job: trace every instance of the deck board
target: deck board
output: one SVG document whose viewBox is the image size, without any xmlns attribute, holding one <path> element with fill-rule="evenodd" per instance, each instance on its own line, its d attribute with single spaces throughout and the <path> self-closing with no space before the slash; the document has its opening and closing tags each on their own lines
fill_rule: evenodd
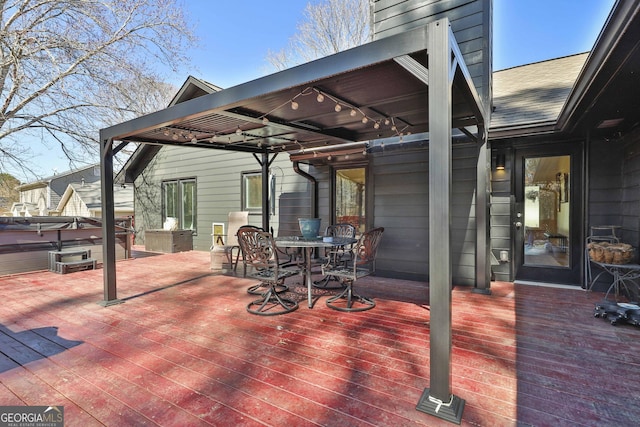
<svg viewBox="0 0 640 427">
<path fill-rule="evenodd" d="M 246 304 L 256 297 L 245 293 L 252 280 L 211 273 L 208 252 L 190 252 L 137 258 L 117 263 L 118 295 L 125 303 L 104 308 L 96 303 L 102 299 L 102 269 L 60 275 L 46 271 L 0 277 L 0 405 L 65 405 L 66 426 L 130 425 L 187 426 L 203 425 L 274 426 L 433 426 L 451 424 L 414 409 L 425 387 L 429 385 L 429 320 L 427 284 L 371 277 L 361 280 L 357 290 L 376 296 L 377 308 L 363 313 L 340 313 L 325 307 L 326 292 L 317 291 L 314 309 L 307 309 L 305 290 L 294 276 L 289 284 L 301 307 L 296 311 L 282 316 L 260 317 L 245 312 Z M 633 425 L 640 417 L 640 328 L 627 325 L 614 326 L 593 317 L 593 304 L 604 295 L 582 291 L 493 282 L 491 295 L 475 294 L 467 287 L 455 287 L 452 293 L 452 392 L 466 401 L 462 424 L 487 426 L 566 425 Z"/>
</svg>

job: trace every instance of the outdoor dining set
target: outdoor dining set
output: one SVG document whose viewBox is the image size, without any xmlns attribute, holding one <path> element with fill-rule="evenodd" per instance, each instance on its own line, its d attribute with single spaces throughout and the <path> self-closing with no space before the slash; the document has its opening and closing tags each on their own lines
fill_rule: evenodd
<svg viewBox="0 0 640 427">
<path fill-rule="evenodd" d="M 298 302 L 288 295 L 289 286 L 284 283 L 286 279 L 293 276 L 302 276 L 307 291 L 308 307 L 313 308 L 313 288 L 336 289 L 336 294 L 329 297 L 326 302 L 327 306 L 333 309 L 347 312 L 368 310 L 375 307 L 373 299 L 359 295 L 353 291 L 353 283 L 363 277 L 374 273 L 377 250 L 384 228 L 380 227 L 369 230 L 356 237 L 356 227 L 350 224 L 337 224 L 327 227 L 323 235 L 318 235 L 320 219 L 313 219 L 309 228 L 309 221 L 300 219 L 301 235 L 274 237 L 273 233 L 251 225 L 240 226 L 236 234 L 237 241 L 242 259 L 245 277 L 256 279 L 260 282 L 248 288 L 247 292 L 258 297 L 247 305 L 247 311 L 253 314 L 267 316 L 288 313 L 298 309 Z M 320 280 L 313 281 L 314 268 L 323 276 Z"/>
</svg>

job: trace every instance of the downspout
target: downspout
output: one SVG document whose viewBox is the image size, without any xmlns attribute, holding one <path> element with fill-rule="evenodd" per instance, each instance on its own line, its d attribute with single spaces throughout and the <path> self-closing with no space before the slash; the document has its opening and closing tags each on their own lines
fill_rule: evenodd
<svg viewBox="0 0 640 427">
<path fill-rule="evenodd" d="M 293 170 L 299 175 L 306 179 L 311 183 L 312 187 L 312 197 L 311 201 L 312 203 L 311 210 L 313 218 L 318 218 L 319 213 L 318 210 L 318 190 L 317 181 L 314 177 L 300 169 L 298 161 L 293 161 Z"/>
</svg>

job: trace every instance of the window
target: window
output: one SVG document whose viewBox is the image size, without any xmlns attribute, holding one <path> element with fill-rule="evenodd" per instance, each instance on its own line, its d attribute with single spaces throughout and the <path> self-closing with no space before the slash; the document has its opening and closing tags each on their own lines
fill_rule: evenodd
<svg viewBox="0 0 640 427">
<path fill-rule="evenodd" d="M 242 210 L 257 214 L 262 213 L 262 173 L 258 171 L 259 172 L 246 172 L 242 173 Z M 273 175 L 269 175 L 269 201 L 271 214 L 275 214 L 275 179 Z"/>
<path fill-rule="evenodd" d="M 362 167 L 357 168 L 339 169 L 335 170 L 335 192 L 334 196 L 335 210 L 335 219 L 336 223 L 349 223 L 355 226 L 358 233 L 363 233 L 366 229 L 365 195 L 366 185 L 366 168 Z"/>
<path fill-rule="evenodd" d="M 166 181 L 162 183 L 163 204 L 162 220 L 163 222 L 170 217 L 176 218 L 180 229 L 188 229 L 196 231 L 196 216 L 197 208 L 196 185 L 195 179 L 180 179 L 178 180 Z"/>
</svg>

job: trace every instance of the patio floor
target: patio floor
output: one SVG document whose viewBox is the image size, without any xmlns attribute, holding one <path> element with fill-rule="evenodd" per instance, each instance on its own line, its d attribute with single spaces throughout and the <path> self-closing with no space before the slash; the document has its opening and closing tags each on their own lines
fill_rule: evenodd
<svg viewBox="0 0 640 427">
<path fill-rule="evenodd" d="M 48 271 L 0 277 L 0 405 L 64 405 L 66 426 L 197 426 L 435 426 L 452 424 L 415 409 L 424 388 L 429 386 L 429 311 L 426 305 L 411 302 L 427 291 L 424 283 L 368 278 L 359 282 L 378 296 L 377 307 L 364 313 L 341 313 L 327 308 L 321 295 L 312 310 L 305 307 L 305 289 L 290 282 L 302 303 L 297 311 L 282 316 L 260 317 L 247 313 L 244 306 L 255 297 L 245 293 L 252 280 L 211 274 L 208 252 L 188 252 L 131 259 L 117 263 L 118 295 L 125 303 L 104 308 L 96 303 L 103 299 L 102 269 L 59 275 Z M 614 326 L 593 316 L 593 307 L 604 295 L 576 290 L 493 282 L 491 296 L 473 293 L 464 286 L 453 290 L 452 393 L 466 401 L 461 425 L 508 426 L 636 425 L 640 419 L 640 328 L 629 325 Z"/>
</svg>

